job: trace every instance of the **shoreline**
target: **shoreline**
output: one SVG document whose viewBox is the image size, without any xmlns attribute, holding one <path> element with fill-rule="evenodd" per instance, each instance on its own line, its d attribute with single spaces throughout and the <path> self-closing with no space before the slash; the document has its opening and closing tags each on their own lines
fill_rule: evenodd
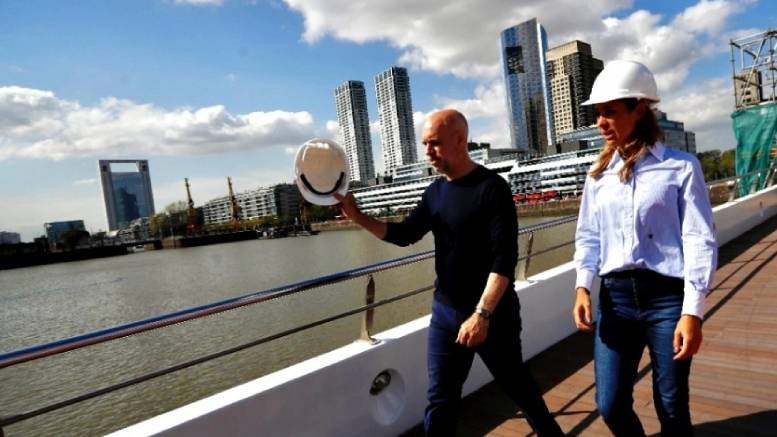
<svg viewBox="0 0 777 437">
<path fill-rule="evenodd" d="M 519 222 L 522 217 L 556 217 L 577 214 L 579 210 L 580 198 L 575 198 L 531 204 L 517 204 L 516 206 Z M 312 223 L 311 228 L 315 231 L 334 231 L 360 229 L 360 227 L 348 219 L 341 220 Z M 405 215 L 396 215 L 398 216 L 381 217 L 380 219 L 389 222 L 398 222 L 404 219 Z"/>
</svg>

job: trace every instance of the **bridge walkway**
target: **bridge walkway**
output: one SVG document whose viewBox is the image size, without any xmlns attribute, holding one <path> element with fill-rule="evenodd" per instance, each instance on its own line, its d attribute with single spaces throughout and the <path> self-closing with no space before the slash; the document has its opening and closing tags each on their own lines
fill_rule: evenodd
<svg viewBox="0 0 777 437">
<path fill-rule="evenodd" d="M 703 343 L 700 353 L 694 357 L 691 376 L 691 412 L 697 436 L 777 436 L 777 216 L 722 247 L 713 290 L 707 299 Z M 592 351 L 592 336 L 576 333 L 530 360 L 529 364 L 542 389 L 545 399 L 564 431 L 571 436 L 608 436 L 612 435 L 596 411 Z M 492 382 L 464 399 L 461 406 L 458 436 L 524 436 L 535 435 L 517 408 Z M 653 405 L 649 357 L 646 351 L 642 358 L 634 393 L 636 410 L 648 435 L 659 435 L 660 428 Z M 409 436 L 423 436 L 422 429 L 417 427 L 404 435 Z M 570 289 L 570 312 L 572 303 L 572 294 Z"/>
</svg>

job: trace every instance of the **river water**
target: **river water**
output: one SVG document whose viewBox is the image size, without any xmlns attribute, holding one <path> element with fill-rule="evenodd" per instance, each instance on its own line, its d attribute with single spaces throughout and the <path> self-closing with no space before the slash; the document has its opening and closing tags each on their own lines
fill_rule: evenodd
<svg viewBox="0 0 777 437">
<path fill-rule="evenodd" d="M 379 241 L 362 230 L 324 232 L 316 236 L 239 242 L 183 249 L 140 252 L 124 256 L 0 271 L 0 351 L 5 352 L 182 309 L 414 253 L 434 248 L 431 234 L 411 247 L 401 248 Z M 363 305 L 366 278 L 359 278 L 286 297 L 0 370 L 0 417 L 18 414 L 118 382 L 251 341 L 255 339 Z M 91 436 L 113 431 L 354 341 L 358 337 L 362 319 L 358 314 L 286 337 L 13 425 L 4 430 L 7 436 Z M 376 274 L 376 299 L 387 298 L 434 282 L 432 259 Z M 375 333 L 427 314 L 431 297 L 429 292 L 375 309 Z M 572 239 L 574 222 L 537 233 L 534 242 L 534 251 Z M 530 274 L 570 260 L 571 245 L 531 260 Z M 520 222 L 525 226 L 548 218 L 526 219 Z M 525 250 L 525 237 L 520 237 L 521 256 Z"/>
</svg>

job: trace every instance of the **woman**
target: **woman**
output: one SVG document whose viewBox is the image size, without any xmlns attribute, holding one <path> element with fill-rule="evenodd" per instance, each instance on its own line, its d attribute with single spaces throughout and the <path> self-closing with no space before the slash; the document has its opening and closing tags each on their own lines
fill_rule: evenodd
<svg viewBox="0 0 777 437">
<path fill-rule="evenodd" d="M 597 125 L 606 143 L 586 180 L 576 233 L 576 300 L 572 314 L 579 331 L 593 331 L 590 291 L 595 275 L 601 276 L 600 298 L 594 349 L 597 407 L 606 424 L 616 436 L 644 436 L 644 430 L 633 408 L 633 386 L 636 380 L 640 358 L 646 345 L 649 350 L 652 368 L 654 401 L 663 435 L 689 436 L 693 433 L 689 411 L 688 382 L 692 356 L 698 351 L 702 338 L 703 303 L 710 286 L 717 262 L 717 247 L 713 232 L 711 207 L 699 162 L 693 155 L 666 147 L 651 105 L 659 101 L 654 76 L 643 64 L 629 61 L 611 61 L 595 80 L 590 99 L 583 104 L 593 104 L 597 113 Z"/>
</svg>

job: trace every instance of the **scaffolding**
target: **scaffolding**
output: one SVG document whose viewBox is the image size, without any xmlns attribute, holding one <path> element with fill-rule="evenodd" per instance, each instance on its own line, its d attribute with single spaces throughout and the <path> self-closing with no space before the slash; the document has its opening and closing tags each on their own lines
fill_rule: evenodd
<svg viewBox="0 0 777 437">
<path fill-rule="evenodd" d="M 770 29 L 764 32 L 735 40 L 730 41 L 735 101 L 735 109 L 740 109 L 765 103 L 777 103 L 777 29 Z"/>
</svg>

